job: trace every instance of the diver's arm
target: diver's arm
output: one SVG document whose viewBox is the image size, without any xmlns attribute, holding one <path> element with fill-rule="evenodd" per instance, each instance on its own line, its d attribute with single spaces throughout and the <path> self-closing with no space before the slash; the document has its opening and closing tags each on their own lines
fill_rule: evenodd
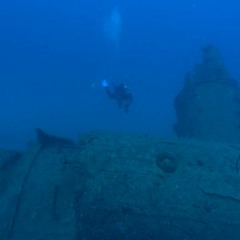
<svg viewBox="0 0 240 240">
<path fill-rule="evenodd" d="M 115 98 L 114 94 L 110 91 L 109 87 L 105 87 L 105 90 L 107 94 L 109 97 L 114 99 Z"/>
<path fill-rule="evenodd" d="M 110 91 L 109 85 L 107 80 L 106 79 L 102 80 L 102 83 L 101 84 L 104 89 L 105 87 L 106 94 L 107 92 L 108 97 L 113 98 L 115 98 L 115 94 Z M 114 88 L 115 90 L 115 85 Z"/>
</svg>

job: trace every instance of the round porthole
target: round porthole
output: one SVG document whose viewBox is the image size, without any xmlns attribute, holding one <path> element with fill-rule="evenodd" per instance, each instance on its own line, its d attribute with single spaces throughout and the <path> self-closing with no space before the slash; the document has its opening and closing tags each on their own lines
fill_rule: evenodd
<svg viewBox="0 0 240 240">
<path fill-rule="evenodd" d="M 164 152 L 157 154 L 156 158 L 156 162 L 157 166 L 165 172 L 167 173 L 171 173 L 175 172 L 177 168 L 177 164 L 176 157 L 175 155 L 169 152 Z"/>
</svg>

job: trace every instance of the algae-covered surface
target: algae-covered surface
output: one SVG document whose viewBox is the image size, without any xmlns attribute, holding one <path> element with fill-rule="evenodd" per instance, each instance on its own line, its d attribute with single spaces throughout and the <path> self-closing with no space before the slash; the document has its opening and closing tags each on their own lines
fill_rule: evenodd
<svg viewBox="0 0 240 240">
<path fill-rule="evenodd" d="M 79 136 L 77 146 L 41 146 L 37 143 L 32 144 L 27 150 L 13 159 L 10 153 L 9 162 L 3 149 L 0 153 L 0 157 L 5 156 L 0 172 L 0 240 L 39 240 L 58 239 L 62 240 L 123 239 L 189 239 L 193 240 L 208 239 L 239 239 L 240 231 L 240 183 L 239 162 L 240 146 L 196 141 L 177 138 L 167 139 L 156 138 L 146 135 L 122 134 L 107 132 L 93 132 Z"/>
</svg>

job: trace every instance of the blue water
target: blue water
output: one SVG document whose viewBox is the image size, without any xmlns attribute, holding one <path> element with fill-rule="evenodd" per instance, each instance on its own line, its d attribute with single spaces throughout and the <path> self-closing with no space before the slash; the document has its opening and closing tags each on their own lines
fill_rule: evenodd
<svg viewBox="0 0 240 240">
<path fill-rule="evenodd" d="M 175 119 L 175 112 L 173 106 L 174 98 L 181 88 L 184 74 L 201 60 L 201 47 L 210 43 L 215 44 L 220 50 L 224 57 L 227 66 L 233 78 L 240 79 L 240 34 L 239 30 L 240 18 L 239 12 L 240 2 L 236 0 L 229 1 L 223 0 L 192 0 L 148 1 L 142 0 L 106 1 L 92 0 L 84 1 L 28 0 L 20 1 L 14 0 L 10 1 L 2 0 L 0 6 L 0 148 L 23 148 L 27 142 L 34 137 L 34 127 L 40 127 L 53 134 L 75 137 L 78 133 L 98 129 L 107 129 L 120 131 L 149 133 L 161 136 L 169 136 L 173 134 L 172 125 Z M 102 78 L 118 83 L 123 82 L 128 84 L 133 91 L 134 101 L 128 114 L 118 109 L 117 105 L 108 99 L 100 85 Z M 122 22 L 118 49 L 107 41 L 104 30 L 104 21 L 117 5 Z"/>
</svg>

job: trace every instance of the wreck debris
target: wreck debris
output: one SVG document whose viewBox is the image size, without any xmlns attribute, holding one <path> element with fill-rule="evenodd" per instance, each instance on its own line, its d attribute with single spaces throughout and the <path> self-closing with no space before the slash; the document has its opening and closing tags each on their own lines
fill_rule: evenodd
<svg viewBox="0 0 240 240">
<path fill-rule="evenodd" d="M 51 135 L 45 132 L 41 129 L 40 128 L 36 128 L 35 130 L 37 135 L 37 141 L 43 148 L 46 147 L 75 147 L 75 145 L 74 141 L 70 139 L 57 136 Z"/>
</svg>

